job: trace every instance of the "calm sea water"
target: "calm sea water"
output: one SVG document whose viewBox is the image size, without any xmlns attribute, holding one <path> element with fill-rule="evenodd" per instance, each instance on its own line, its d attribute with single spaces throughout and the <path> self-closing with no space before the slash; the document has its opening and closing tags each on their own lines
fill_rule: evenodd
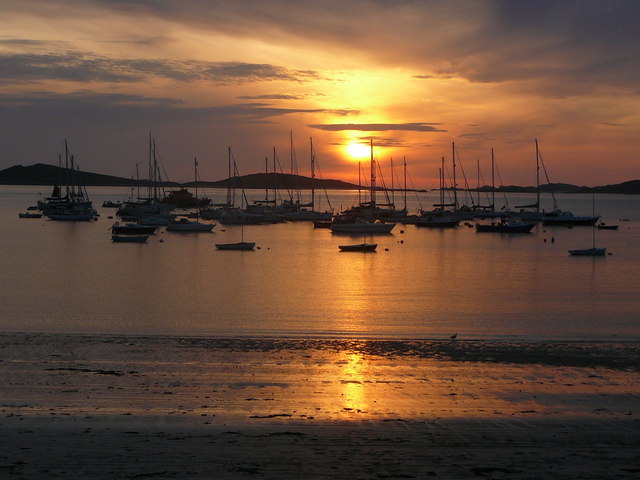
<svg viewBox="0 0 640 480">
<path fill-rule="evenodd" d="M 569 257 L 567 249 L 591 247 L 591 228 L 538 227 L 529 235 L 479 234 L 465 224 L 453 230 L 433 230 L 398 224 L 391 235 L 376 236 L 377 254 L 339 253 L 338 244 L 361 242 L 362 238 L 337 235 L 306 222 L 244 227 L 245 240 L 255 241 L 260 249 L 253 252 L 225 252 L 215 250 L 214 243 L 240 241 L 240 227 L 217 225 L 212 234 L 179 234 L 160 231 L 146 244 L 113 244 L 110 239 L 113 210 L 98 208 L 102 216 L 98 222 L 59 222 L 18 218 L 18 213 L 50 193 L 47 187 L 0 187 L 0 246 L 4 263 L 0 272 L 0 332 L 47 332 L 95 334 L 256 336 L 442 338 L 457 332 L 460 338 L 640 340 L 640 197 L 604 194 L 595 198 L 595 209 L 604 222 L 621 225 L 618 231 L 597 231 L 597 243 L 613 254 L 602 258 Z M 588 195 L 557 195 L 561 207 L 577 214 L 591 214 L 592 198 Z M 89 194 L 97 207 L 105 200 L 124 200 L 130 192 L 122 188 L 89 188 Z M 357 192 L 328 192 L 334 209 L 345 208 L 357 202 Z M 429 207 L 437 198 L 433 193 L 409 196 L 409 208 Z M 532 195 L 510 195 L 510 205 L 534 200 Z M 225 191 L 207 191 L 207 196 L 222 200 Z M 248 192 L 251 199 L 263 198 L 264 192 Z M 551 208 L 551 198 L 543 197 L 546 208 Z"/>
</svg>

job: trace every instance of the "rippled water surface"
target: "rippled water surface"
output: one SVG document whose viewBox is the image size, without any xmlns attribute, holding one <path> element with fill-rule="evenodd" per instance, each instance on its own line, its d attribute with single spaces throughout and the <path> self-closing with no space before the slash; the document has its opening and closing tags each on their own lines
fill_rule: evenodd
<svg viewBox="0 0 640 480">
<path fill-rule="evenodd" d="M 0 331 L 171 335 L 442 338 L 458 332 L 459 338 L 588 339 L 640 340 L 640 200 L 633 196 L 611 195 L 596 196 L 596 210 L 607 223 L 621 225 L 618 231 L 597 231 L 597 243 L 612 253 L 603 258 L 577 258 L 568 256 L 567 249 L 591 247 L 591 228 L 538 227 L 528 235 L 479 234 L 466 224 L 452 230 L 433 230 L 398 224 L 391 234 L 367 238 L 379 244 L 377 254 L 339 253 L 338 244 L 362 242 L 362 238 L 337 235 L 304 222 L 245 227 L 245 240 L 256 242 L 259 248 L 253 252 L 215 251 L 214 243 L 239 241 L 240 227 L 217 225 L 212 234 L 180 234 L 158 231 L 146 245 L 110 243 L 111 210 L 100 208 L 100 221 L 70 223 L 17 218 L 19 213 L 49 191 L 44 187 L 0 187 L 0 245 L 4 264 L 0 272 Z M 565 195 L 558 198 L 562 207 L 583 215 L 591 213 L 592 196 Z M 124 189 L 88 188 L 96 206 L 106 199 L 121 200 L 129 194 Z M 352 204 L 358 193 L 342 192 L 330 195 L 335 208 Z M 429 208 L 435 197 L 422 197 L 423 207 Z M 410 208 L 418 208 L 416 197 L 410 199 Z M 525 195 L 511 199 L 515 202 L 529 200 Z M 212 190 L 208 196 L 225 195 Z"/>
</svg>

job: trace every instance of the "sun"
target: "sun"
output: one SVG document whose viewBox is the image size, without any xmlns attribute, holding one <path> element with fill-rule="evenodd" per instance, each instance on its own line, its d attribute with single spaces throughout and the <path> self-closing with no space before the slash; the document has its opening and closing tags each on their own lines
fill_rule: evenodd
<svg viewBox="0 0 640 480">
<path fill-rule="evenodd" d="M 369 157 L 370 153 L 370 145 L 356 142 L 354 142 L 345 146 L 345 150 L 348 156 L 353 160 L 361 160 Z"/>
</svg>

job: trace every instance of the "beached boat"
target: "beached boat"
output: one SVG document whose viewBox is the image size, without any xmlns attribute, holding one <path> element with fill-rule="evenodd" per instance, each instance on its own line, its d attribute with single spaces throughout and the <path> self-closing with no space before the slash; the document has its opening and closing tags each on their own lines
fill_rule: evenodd
<svg viewBox="0 0 640 480">
<path fill-rule="evenodd" d="M 529 233 L 536 224 L 536 222 L 526 222 L 515 220 L 504 220 L 500 222 L 494 222 L 487 224 L 476 223 L 476 232 L 512 233 Z"/>
<path fill-rule="evenodd" d="M 43 214 L 37 213 L 25 212 L 27 213 L 19 213 L 19 218 L 41 218 Z"/>
<path fill-rule="evenodd" d="M 347 252 L 375 252 L 376 248 L 377 248 L 377 244 L 361 243 L 362 244 L 339 245 L 340 251 Z"/>
<path fill-rule="evenodd" d="M 117 243 L 147 243 L 149 235 L 112 235 L 112 242 Z"/>
<path fill-rule="evenodd" d="M 144 234 L 149 235 L 154 233 L 158 227 L 154 226 L 142 225 L 138 223 L 126 223 L 122 225 L 117 222 L 112 225 L 111 230 L 113 234 L 129 234 L 133 235 L 138 234 Z"/>
</svg>

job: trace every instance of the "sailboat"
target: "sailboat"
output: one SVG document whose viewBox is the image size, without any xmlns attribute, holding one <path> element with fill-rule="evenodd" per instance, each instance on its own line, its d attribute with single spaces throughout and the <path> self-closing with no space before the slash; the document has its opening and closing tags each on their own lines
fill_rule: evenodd
<svg viewBox="0 0 640 480">
<path fill-rule="evenodd" d="M 221 250 L 234 250 L 249 251 L 254 250 L 255 242 L 244 242 L 244 224 L 241 224 L 241 241 L 234 243 L 219 243 L 215 244 L 216 249 Z"/>
<path fill-rule="evenodd" d="M 38 202 L 38 206 L 49 219 L 60 221 L 89 221 L 97 219 L 97 213 L 93 207 L 92 203 L 89 199 L 86 189 L 82 183 L 80 171 L 78 166 L 75 162 L 74 156 L 70 154 L 67 141 L 66 139 L 64 143 L 65 153 L 65 166 L 64 171 L 66 178 L 65 186 L 66 192 L 64 197 L 60 196 L 60 188 L 54 188 L 54 195 L 42 202 Z M 59 162 L 61 165 L 61 158 Z"/>
<path fill-rule="evenodd" d="M 334 217 L 330 228 L 333 233 L 390 233 L 397 223 L 385 223 L 378 219 L 377 213 L 379 209 L 376 204 L 376 163 L 373 152 L 373 137 L 370 141 L 370 168 L 371 168 L 369 189 L 370 193 L 370 202 L 362 202 L 357 206 L 350 209 Z"/>
<path fill-rule="evenodd" d="M 300 205 L 300 208 L 290 212 L 288 212 L 283 215 L 286 220 L 293 221 L 330 221 L 333 215 L 331 211 L 320 212 L 315 210 L 316 203 L 315 200 L 315 182 L 316 176 L 315 171 L 316 161 L 315 151 L 313 145 L 313 140 L 311 137 L 310 142 L 311 174 L 311 200 L 309 204 Z M 331 205 L 327 195 L 327 201 L 331 207 Z"/>
<path fill-rule="evenodd" d="M 210 224 L 200 223 L 198 220 L 192 221 L 186 218 L 182 218 L 167 225 L 166 230 L 173 232 L 188 232 L 192 233 L 211 232 L 216 224 Z M 197 184 L 198 180 L 197 169 L 197 159 L 194 159 L 194 167 L 196 187 L 196 200 L 197 198 Z"/>
<path fill-rule="evenodd" d="M 351 252 L 355 251 L 362 252 L 373 252 L 377 249 L 377 244 L 361 243 L 362 244 L 339 245 L 340 251 L 347 252 Z"/>
<path fill-rule="evenodd" d="M 569 255 L 576 256 L 604 256 L 606 253 L 606 248 L 602 248 L 596 247 L 595 242 L 595 238 L 596 228 L 595 221 L 592 225 L 592 247 L 585 249 L 577 249 L 569 250 Z M 592 216 L 595 217 L 595 195 L 592 200 Z"/>
<path fill-rule="evenodd" d="M 133 196 L 135 195 L 132 187 L 131 199 L 118 207 L 116 214 L 123 219 L 139 221 L 140 223 L 151 224 L 155 224 L 156 226 L 167 225 L 174 217 L 171 213 L 173 206 L 169 204 L 160 203 L 161 187 L 163 180 L 161 177 L 158 162 L 157 150 L 155 138 L 149 132 L 148 163 L 148 169 L 147 192 L 146 197 L 141 196 L 140 187 L 140 181 L 138 169 L 138 164 L 136 163 L 137 196 Z"/>
<path fill-rule="evenodd" d="M 537 222 L 542 220 L 545 213 L 540 211 L 540 155 L 537 138 L 535 140 L 536 171 L 536 202 L 532 204 L 522 205 L 516 205 L 515 208 L 520 210 L 516 212 L 507 212 L 508 216 L 517 218 L 524 221 L 532 221 Z M 553 196 L 554 200 L 554 208 L 555 206 L 555 196 Z M 549 182 L 548 178 L 546 182 Z"/>
<path fill-rule="evenodd" d="M 455 207 L 457 203 L 445 203 L 444 194 L 445 190 L 444 165 L 444 157 L 441 158 L 441 167 L 439 170 L 439 203 L 434 204 L 435 209 L 428 212 L 422 211 L 420 215 L 416 218 L 415 223 L 416 227 L 449 228 L 457 227 L 460 223 L 460 219 L 455 213 L 446 211 L 444 207 Z"/>
<path fill-rule="evenodd" d="M 255 248 L 255 242 L 244 242 L 244 226 L 245 222 L 240 222 L 241 230 L 241 241 L 234 243 L 219 243 L 215 244 L 216 249 L 221 250 L 251 251 Z M 243 189 L 241 197 L 241 204 L 240 213 L 242 211 L 244 204 L 245 195 Z M 234 159 L 233 164 L 233 170 L 235 176 L 238 171 L 237 166 Z"/>
<path fill-rule="evenodd" d="M 244 223 L 241 223 L 241 241 L 234 243 L 216 243 L 215 245 L 216 249 L 221 250 L 232 250 L 249 251 L 254 250 L 255 242 L 244 242 Z"/>
</svg>

